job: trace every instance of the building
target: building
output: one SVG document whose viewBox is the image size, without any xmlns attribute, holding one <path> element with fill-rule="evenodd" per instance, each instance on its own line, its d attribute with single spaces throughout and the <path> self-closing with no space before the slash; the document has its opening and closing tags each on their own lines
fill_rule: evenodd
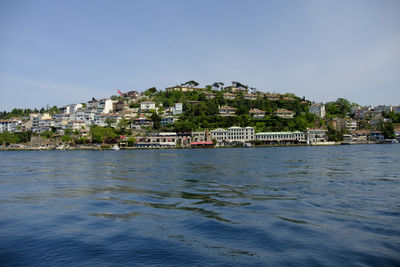
<svg viewBox="0 0 400 267">
<path fill-rule="evenodd" d="M 266 111 L 255 109 L 251 109 L 249 112 L 250 117 L 257 119 L 261 119 L 265 117 L 266 113 Z"/>
<path fill-rule="evenodd" d="M 204 130 L 206 131 L 193 131 L 191 134 L 192 142 L 210 142 L 212 140 L 211 137 L 210 133 L 208 129 Z"/>
<path fill-rule="evenodd" d="M 243 94 L 243 98 L 249 100 L 257 100 L 258 96 L 257 94 Z"/>
<path fill-rule="evenodd" d="M 142 101 L 140 105 L 140 112 L 148 112 L 152 110 L 155 110 L 156 106 L 155 108 L 155 102 L 153 101 Z"/>
<path fill-rule="evenodd" d="M 253 141 L 255 137 L 255 131 L 253 127 L 245 127 L 245 128 L 234 126 L 229 128 L 228 127 L 228 131 L 227 140 L 231 142 L 244 142 Z"/>
<path fill-rule="evenodd" d="M 113 111 L 113 101 L 110 99 L 106 99 L 100 99 L 98 102 L 97 113 L 103 114 L 107 114 Z"/>
<path fill-rule="evenodd" d="M 0 120 L 0 133 L 5 132 L 18 132 L 22 131 L 22 121 L 18 119 L 11 119 L 7 120 Z"/>
<path fill-rule="evenodd" d="M 108 114 L 103 114 L 95 115 L 92 124 L 95 124 L 99 126 L 103 127 L 107 126 L 116 127 L 121 119 L 120 115 L 116 113 L 112 113 Z"/>
<path fill-rule="evenodd" d="M 275 94 L 265 93 L 264 96 L 267 97 L 268 100 L 272 101 L 276 101 L 280 99 L 281 95 L 279 94 Z"/>
<path fill-rule="evenodd" d="M 210 131 L 211 139 L 214 141 L 216 146 L 225 146 L 226 140 L 227 142 L 228 130 L 220 128 L 213 130 Z"/>
<path fill-rule="evenodd" d="M 392 107 L 391 105 L 385 106 L 387 105 L 381 105 L 374 107 L 374 109 L 372 110 L 379 112 L 391 113 L 392 111 Z"/>
<path fill-rule="evenodd" d="M 164 133 L 151 134 L 148 136 L 139 140 L 135 145 L 136 147 L 147 148 L 172 148 L 176 147 L 178 138 L 177 133 L 173 132 L 162 132 Z"/>
<path fill-rule="evenodd" d="M 244 87 L 228 86 L 223 88 L 225 89 L 223 90 L 229 91 L 227 92 L 237 93 L 241 92 L 245 94 L 249 93 L 248 92 L 248 88 Z"/>
<path fill-rule="evenodd" d="M 336 131 L 340 131 L 342 128 L 344 124 L 343 119 L 336 117 L 331 119 L 330 119 L 327 121 L 329 126 L 334 130 Z"/>
<path fill-rule="evenodd" d="M 297 132 L 264 132 L 256 133 L 255 135 L 255 139 L 260 141 L 264 141 L 266 143 L 305 143 L 306 141 L 305 133 L 303 132 L 295 131 Z"/>
<path fill-rule="evenodd" d="M 393 112 L 397 114 L 398 113 L 400 113 L 400 106 L 393 106 L 392 109 Z"/>
<path fill-rule="evenodd" d="M 178 86 L 169 87 L 165 88 L 165 90 L 168 94 L 168 92 L 177 91 L 185 92 L 196 91 L 204 91 L 207 89 L 205 88 L 201 88 L 185 86 L 176 85 Z"/>
<path fill-rule="evenodd" d="M 153 125 L 153 124 L 152 120 L 148 118 L 142 114 L 139 117 L 134 120 L 133 125 L 135 126 L 137 126 L 133 128 L 140 129 L 142 127 L 148 127 Z"/>
<path fill-rule="evenodd" d="M 345 120 L 344 123 L 345 126 L 348 131 L 353 131 L 357 129 L 357 121 L 355 120 L 347 119 L 349 120 Z"/>
<path fill-rule="evenodd" d="M 215 96 L 215 93 L 209 92 L 205 92 L 202 94 L 204 94 L 206 99 L 211 99 L 215 98 L 216 94 Z"/>
<path fill-rule="evenodd" d="M 41 114 L 37 113 L 31 113 L 30 116 L 30 120 L 32 124 L 31 129 L 34 132 L 40 133 L 42 132 L 49 131 L 53 128 L 51 127 L 55 127 L 55 120 L 53 119 L 52 118 L 49 113 L 45 113 Z"/>
<path fill-rule="evenodd" d="M 326 114 L 325 109 L 325 105 L 321 103 L 322 104 L 314 104 L 309 107 L 309 112 L 315 115 L 320 118 L 324 118 Z"/>
<path fill-rule="evenodd" d="M 236 108 L 234 108 L 227 106 L 221 106 L 223 107 L 219 107 L 219 115 L 222 116 L 234 116 L 236 113 Z"/>
<path fill-rule="evenodd" d="M 275 113 L 275 115 L 281 118 L 293 118 L 295 113 L 292 111 L 284 109 L 278 109 Z"/>
<path fill-rule="evenodd" d="M 232 100 L 236 98 L 236 94 L 230 93 L 223 93 L 223 98 L 227 100 Z"/>
<path fill-rule="evenodd" d="M 234 126 L 227 129 L 217 128 L 219 129 L 212 130 L 210 131 L 211 139 L 215 141 L 217 147 L 218 146 L 223 146 L 237 144 L 242 144 L 251 141 L 255 140 L 254 139 L 255 132 L 253 127 L 246 127 L 244 128 L 240 127 Z"/>
<path fill-rule="evenodd" d="M 64 107 L 61 107 L 60 110 L 62 113 L 67 114 L 75 113 L 78 109 L 82 109 L 83 107 L 83 105 L 81 104 L 71 104 Z"/>
<path fill-rule="evenodd" d="M 323 129 L 316 129 L 308 128 L 306 132 L 307 144 L 311 144 L 321 142 L 326 142 L 327 140 L 327 136 L 326 134 L 327 130 Z"/>
<path fill-rule="evenodd" d="M 175 105 L 173 109 L 173 113 L 174 115 L 178 115 L 183 113 L 183 104 L 181 103 L 175 103 Z"/>
<path fill-rule="evenodd" d="M 177 117 L 173 116 L 166 116 L 161 118 L 161 122 L 160 122 L 162 126 L 165 126 L 169 124 L 174 124 L 178 119 Z"/>
</svg>

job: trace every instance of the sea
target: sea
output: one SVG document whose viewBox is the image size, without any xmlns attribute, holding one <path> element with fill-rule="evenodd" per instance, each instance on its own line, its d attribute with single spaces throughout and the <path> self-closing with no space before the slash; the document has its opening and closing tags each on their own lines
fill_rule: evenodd
<svg viewBox="0 0 400 267">
<path fill-rule="evenodd" d="M 316 146 L 208 149 L 184 149 L 109 151 L 0 151 L 0 266 L 400 266 L 400 145 Z"/>
</svg>

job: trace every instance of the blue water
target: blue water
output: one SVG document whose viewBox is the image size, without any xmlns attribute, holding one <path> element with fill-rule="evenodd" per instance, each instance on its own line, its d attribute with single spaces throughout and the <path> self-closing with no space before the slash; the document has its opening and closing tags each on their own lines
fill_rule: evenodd
<svg viewBox="0 0 400 267">
<path fill-rule="evenodd" d="M 359 145 L 355 146 L 242 148 L 232 149 L 112 151 L 52 151 L 0 152 L 0 266 L 91 266 L 184 265 L 189 266 L 208 265 L 294 265 L 299 266 L 400 265 L 400 145 Z"/>
</svg>

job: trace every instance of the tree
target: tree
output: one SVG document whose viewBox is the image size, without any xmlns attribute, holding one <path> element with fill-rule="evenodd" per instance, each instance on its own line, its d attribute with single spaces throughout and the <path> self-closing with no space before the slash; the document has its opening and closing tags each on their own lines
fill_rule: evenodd
<svg viewBox="0 0 400 267">
<path fill-rule="evenodd" d="M 155 112 L 153 112 L 151 118 L 153 122 L 153 129 L 161 129 L 161 117 Z"/>
<path fill-rule="evenodd" d="M 93 125 L 92 127 L 91 125 L 90 133 L 92 140 L 92 142 L 97 143 L 103 143 L 117 137 L 117 135 L 113 129 L 113 128 L 108 127 L 104 127 L 104 128 L 99 126 Z"/>
<path fill-rule="evenodd" d="M 212 85 L 213 88 L 220 89 L 222 92 L 222 89 L 224 85 L 224 83 L 222 82 L 214 82 Z"/>
<path fill-rule="evenodd" d="M 129 121 L 124 118 L 123 118 L 119 121 L 118 126 L 119 130 L 120 129 L 122 134 L 125 134 L 127 127 L 128 129 L 130 124 Z"/>
<path fill-rule="evenodd" d="M 117 121 L 113 118 L 107 118 L 106 117 L 105 122 L 109 128 L 110 127 L 112 127 L 110 126 L 116 122 Z"/>
<path fill-rule="evenodd" d="M 199 83 L 193 80 L 191 80 L 189 81 L 180 85 L 184 86 L 195 87 L 199 85 Z"/>
<path fill-rule="evenodd" d="M 392 123 L 390 122 L 385 122 L 383 123 L 382 123 L 381 127 L 380 127 L 384 136 L 385 139 L 394 139 L 395 137 L 394 128 Z"/>
<path fill-rule="evenodd" d="M 134 144 L 135 142 L 136 144 L 136 138 L 134 137 L 129 137 L 127 141 L 128 145 L 128 146 L 132 147 Z"/>
</svg>

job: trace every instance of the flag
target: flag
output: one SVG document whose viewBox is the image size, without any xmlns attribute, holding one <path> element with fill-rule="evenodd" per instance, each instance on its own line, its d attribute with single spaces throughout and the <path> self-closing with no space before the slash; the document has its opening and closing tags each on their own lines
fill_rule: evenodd
<svg viewBox="0 0 400 267">
<path fill-rule="evenodd" d="M 119 89 L 117 90 L 118 94 L 123 95 L 121 91 Z"/>
</svg>

